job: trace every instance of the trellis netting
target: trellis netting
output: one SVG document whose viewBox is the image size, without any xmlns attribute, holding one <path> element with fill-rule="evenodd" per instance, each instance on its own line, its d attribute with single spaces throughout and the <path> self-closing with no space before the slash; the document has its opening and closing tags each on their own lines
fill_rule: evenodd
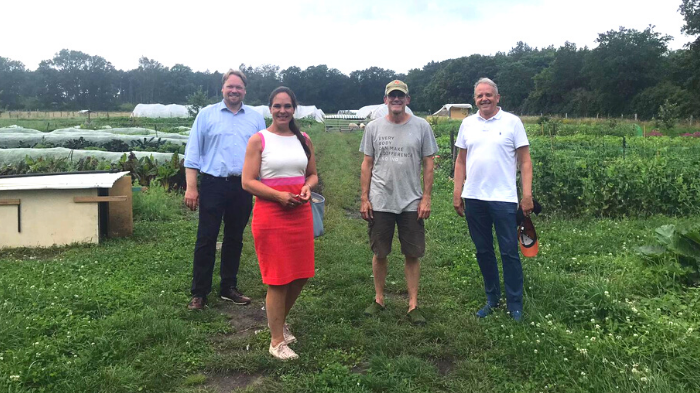
<svg viewBox="0 0 700 393">
<path fill-rule="evenodd" d="M 56 159 L 63 158 L 67 158 L 74 161 L 89 157 L 112 162 L 118 162 L 125 153 L 128 157 L 130 153 L 110 152 L 91 150 L 75 150 L 64 148 L 50 148 L 44 149 L 18 148 L 16 149 L 0 149 L 0 166 L 9 165 L 15 165 L 23 160 L 27 157 L 34 159 L 42 158 L 46 159 L 51 158 Z M 144 152 L 134 151 L 136 158 L 150 157 L 159 162 L 166 162 L 172 158 L 173 153 Z M 181 154 L 180 157 L 185 158 Z"/>
<path fill-rule="evenodd" d="M 36 130 L 13 127 L 0 128 L 0 148 L 15 148 L 33 145 L 44 142 L 49 142 L 55 144 L 63 144 L 72 140 L 82 138 L 86 141 L 98 144 L 104 144 L 116 139 L 126 143 L 151 138 L 159 139 L 163 142 L 169 142 L 175 144 L 186 144 L 189 137 L 187 131 L 181 134 L 175 133 L 165 133 L 143 128 L 117 128 L 94 130 L 75 128 L 58 129 L 51 132 L 43 132 Z"/>
</svg>

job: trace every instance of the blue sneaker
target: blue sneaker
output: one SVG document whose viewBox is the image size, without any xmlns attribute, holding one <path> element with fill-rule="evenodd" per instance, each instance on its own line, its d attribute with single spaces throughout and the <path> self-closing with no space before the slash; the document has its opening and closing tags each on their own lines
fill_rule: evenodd
<svg viewBox="0 0 700 393">
<path fill-rule="evenodd" d="M 491 314 L 498 306 L 499 305 L 492 306 L 492 305 L 488 303 L 482 308 L 476 312 L 476 316 L 480 318 L 484 318 Z"/>
<path fill-rule="evenodd" d="M 522 320 L 522 311 L 518 310 L 514 311 L 511 311 L 510 313 L 512 318 L 517 322 L 521 322 Z"/>
</svg>

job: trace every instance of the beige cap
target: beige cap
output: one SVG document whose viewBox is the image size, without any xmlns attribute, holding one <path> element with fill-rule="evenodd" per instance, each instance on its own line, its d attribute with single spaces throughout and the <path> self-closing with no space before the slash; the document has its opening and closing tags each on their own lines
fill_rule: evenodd
<svg viewBox="0 0 700 393">
<path fill-rule="evenodd" d="M 399 80 L 394 80 L 386 85 L 385 92 L 385 96 L 388 96 L 391 91 L 395 91 L 396 90 L 400 91 L 408 95 L 408 89 L 407 85 L 403 82 Z"/>
</svg>

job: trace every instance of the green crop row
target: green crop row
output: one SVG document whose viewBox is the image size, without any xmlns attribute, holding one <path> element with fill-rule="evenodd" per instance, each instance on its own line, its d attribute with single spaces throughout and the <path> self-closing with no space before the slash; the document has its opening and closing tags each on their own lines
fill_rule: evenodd
<svg viewBox="0 0 700 393">
<path fill-rule="evenodd" d="M 112 171 L 128 171 L 134 182 L 142 186 L 150 186 L 154 181 L 169 190 L 185 188 L 185 175 L 184 160 L 175 152 L 170 160 L 162 162 L 156 160 L 151 157 L 145 156 L 139 159 L 131 152 L 128 156 L 125 152 L 119 161 L 115 163 L 105 160 L 88 157 L 78 160 L 73 160 L 66 158 L 40 158 L 34 159 L 29 157 L 15 165 L 0 166 L 0 176 L 47 173 L 64 173 L 101 170 Z"/>
<path fill-rule="evenodd" d="M 533 195 L 551 212 L 556 211 L 572 215 L 587 215 L 612 217 L 641 216 L 656 214 L 679 215 L 696 214 L 700 212 L 700 151 L 700 142 L 695 138 L 627 138 L 623 148 L 622 138 L 612 137 L 593 138 L 582 136 L 552 138 L 546 137 L 530 137 L 530 148 L 533 165 Z M 449 135 L 438 138 L 440 149 L 439 170 L 451 177 L 452 161 Z"/>
</svg>

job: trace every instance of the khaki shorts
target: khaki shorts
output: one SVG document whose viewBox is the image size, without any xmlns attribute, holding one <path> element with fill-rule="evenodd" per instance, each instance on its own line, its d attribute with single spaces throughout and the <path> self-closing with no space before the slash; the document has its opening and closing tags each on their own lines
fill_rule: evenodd
<svg viewBox="0 0 700 393">
<path fill-rule="evenodd" d="M 401 252 L 407 257 L 419 258 L 423 256 L 425 252 L 425 238 L 424 219 L 419 220 L 417 211 L 409 211 L 398 214 L 387 212 L 382 212 L 374 211 L 373 214 L 374 219 L 368 223 L 368 232 L 370 240 L 370 245 L 373 252 L 378 258 L 386 258 L 391 252 L 394 231 L 394 227 L 398 226 L 398 233 L 401 246 Z"/>
</svg>

